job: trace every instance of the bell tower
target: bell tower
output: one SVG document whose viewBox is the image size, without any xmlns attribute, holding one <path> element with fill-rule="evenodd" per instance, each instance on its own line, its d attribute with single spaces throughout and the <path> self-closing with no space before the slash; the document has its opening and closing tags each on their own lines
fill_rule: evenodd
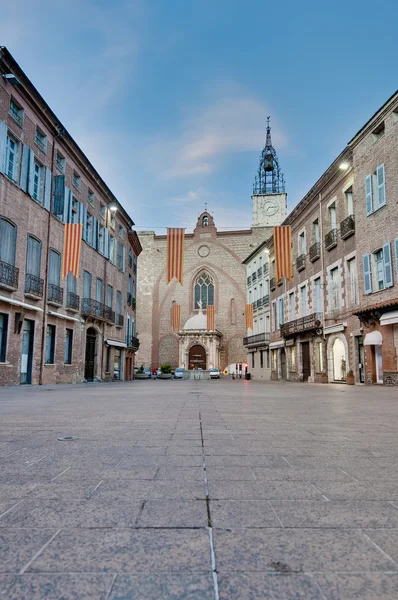
<svg viewBox="0 0 398 600">
<path fill-rule="evenodd" d="M 271 136 L 270 117 L 267 117 L 267 124 L 266 141 L 265 146 L 260 157 L 260 162 L 253 187 L 252 204 L 252 227 L 263 227 L 276 226 L 283 222 L 287 213 L 287 195 L 285 191 L 285 183 L 283 174 L 280 168 L 276 151 L 272 144 Z"/>
</svg>

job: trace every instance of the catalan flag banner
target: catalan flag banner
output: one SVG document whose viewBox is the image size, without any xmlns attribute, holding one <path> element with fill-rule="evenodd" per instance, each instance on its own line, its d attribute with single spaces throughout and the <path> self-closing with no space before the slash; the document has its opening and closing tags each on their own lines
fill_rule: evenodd
<svg viewBox="0 0 398 600">
<path fill-rule="evenodd" d="M 246 330 L 251 329 L 253 330 L 253 305 L 251 304 L 246 304 L 245 307 L 245 314 Z"/>
<path fill-rule="evenodd" d="M 210 331 L 214 331 L 215 329 L 215 307 L 213 306 L 207 306 L 207 330 Z"/>
<path fill-rule="evenodd" d="M 185 228 L 167 228 L 167 264 L 166 281 L 167 285 L 175 276 L 181 285 L 183 283 L 184 250 L 184 244 Z"/>
<path fill-rule="evenodd" d="M 276 268 L 276 280 L 278 283 L 283 275 L 289 280 L 293 279 L 292 264 L 292 253 L 291 230 L 291 226 L 281 226 L 277 227 L 274 227 L 273 231 Z"/>
<path fill-rule="evenodd" d="M 175 304 L 173 304 L 172 307 L 171 319 L 172 329 L 176 331 L 180 331 L 181 311 L 181 305 Z"/>
<path fill-rule="evenodd" d="M 82 230 L 83 224 L 64 224 L 64 241 L 62 267 L 62 279 L 66 278 L 69 272 L 72 272 L 77 279 L 79 275 L 80 255 L 81 248 Z"/>
</svg>

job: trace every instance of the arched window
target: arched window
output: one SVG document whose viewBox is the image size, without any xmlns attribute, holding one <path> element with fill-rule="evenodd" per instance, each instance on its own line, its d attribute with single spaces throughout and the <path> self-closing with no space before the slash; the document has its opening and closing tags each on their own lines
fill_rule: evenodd
<svg viewBox="0 0 398 600">
<path fill-rule="evenodd" d="M 5 218 L 0 218 L 0 261 L 12 266 L 16 265 L 15 264 L 16 250 L 16 245 L 17 229 L 14 223 Z"/>
<path fill-rule="evenodd" d="M 208 216 L 204 216 L 202 220 L 202 226 L 204 227 L 208 227 L 209 223 Z"/>
<path fill-rule="evenodd" d="M 213 279 L 207 272 L 202 272 L 197 278 L 195 282 L 194 291 L 194 300 L 195 298 L 194 308 L 197 309 L 199 308 L 198 302 L 201 300 L 202 304 L 202 308 L 207 308 L 207 306 L 214 305 L 214 284 Z"/>
</svg>

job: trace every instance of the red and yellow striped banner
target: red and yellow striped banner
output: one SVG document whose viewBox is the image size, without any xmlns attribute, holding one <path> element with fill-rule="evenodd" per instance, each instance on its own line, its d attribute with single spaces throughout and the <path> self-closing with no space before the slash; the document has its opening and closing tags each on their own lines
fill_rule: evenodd
<svg viewBox="0 0 398 600">
<path fill-rule="evenodd" d="M 293 279 L 292 260 L 291 226 L 280 226 L 273 228 L 274 244 L 275 252 L 276 280 L 278 283 L 283 275 L 289 280 Z"/>
<path fill-rule="evenodd" d="M 250 329 L 253 330 L 253 305 L 251 304 L 246 304 L 245 307 L 245 318 L 246 330 Z"/>
<path fill-rule="evenodd" d="M 184 249 L 184 244 L 185 228 L 167 228 L 167 266 L 166 281 L 167 285 L 175 276 L 182 285 L 183 283 Z"/>
<path fill-rule="evenodd" d="M 77 280 L 79 275 L 80 255 L 81 248 L 82 230 L 83 224 L 64 224 L 64 241 L 62 263 L 62 279 L 66 278 L 69 272 L 72 272 Z"/>
<path fill-rule="evenodd" d="M 173 330 L 178 331 L 180 330 L 181 314 L 181 305 L 176 304 L 172 304 L 171 322 L 172 328 Z"/>
<path fill-rule="evenodd" d="M 215 329 L 215 307 L 211 305 L 212 306 L 207 306 L 207 330 L 210 331 L 214 331 Z"/>
</svg>

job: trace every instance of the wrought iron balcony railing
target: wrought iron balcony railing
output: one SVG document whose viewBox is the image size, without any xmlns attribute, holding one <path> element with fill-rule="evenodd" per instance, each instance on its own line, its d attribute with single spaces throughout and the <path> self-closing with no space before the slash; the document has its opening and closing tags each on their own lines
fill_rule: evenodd
<svg viewBox="0 0 398 600">
<path fill-rule="evenodd" d="M 310 247 L 309 252 L 309 257 L 311 262 L 315 262 L 316 260 L 320 258 L 320 242 L 316 242 Z"/>
<path fill-rule="evenodd" d="M 263 298 L 259 298 L 257 301 L 257 307 L 259 308 L 263 306 Z"/>
<path fill-rule="evenodd" d="M 252 282 L 252 279 L 250 275 L 248 278 L 247 276 L 247 285 L 250 286 Z"/>
<path fill-rule="evenodd" d="M 116 319 L 115 321 L 116 327 L 123 327 L 124 325 L 124 316 L 121 314 L 116 314 Z"/>
<path fill-rule="evenodd" d="M 322 325 L 321 320 L 321 313 L 313 313 L 311 314 L 292 321 L 285 323 L 280 326 L 280 332 L 281 336 L 285 337 L 299 333 L 312 330 L 321 329 Z"/>
<path fill-rule="evenodd" d="M 82 303 L 81 312 L 83 316 L 101 319 L 104 319 L 104 304 L 96 300 L 89 298 L 83 298 Z"/>
<path fill-rule="evenodd" d="M 129 336 L 129 337 L 127 340 L 127 345 L 130 349 L 131 348 L 136 351 L 137 350 L 138 350 L 140 343 L 138 338 L 134 336 Z"/>
<path fill-rule="evenodd" d="M 354 215 L 350 215 L 340 223 L 340 234 L 342 239 L 346 239 L 355 233 L 355 219 Z"/>
<path fill-rule="evenodd" d="M 305 262 L 306 256 L 305 254 L 301 254 L 301 255 L 297 257 L 296 262 L 296 267 L 299 272 L 305 268 Z"/>
<path fill-rule="evenodd" d="M 253 272 L 255 273 L 252 273 L 252 282 L 254 283 L 257 279 L 257 272 Z"/>
<path fill-rule="evenodd" d="M 255 300 L 252 304 L 253 306 L 253 310 L 257 310 L 257 300 Z"/>
<path fill-rule="evenodd" d="M 49 304 L 53 304 L 59 306 L 63 305 L 63 289 L 59 286 L 55 284 L 48 284 L 48 288 L 47 301 Z"/>
<path fill-rule="evenodd" d="M 267 276 L 269 273 L 269 268 L 268 264 L 265 264 L 263 267 L 263 272 L 264 276 Z"/>
<path fill-rule="evenodd" d="M 115 322 L 115 311 L 113 311 L 111 307 L 105 305 L 104 310 L 104 316 L 107 321 L 114 324 Z"/>
<path fill-rule="evenodd" d="M 80 296 L 75 293 L 71 292 L 67 292 L 66 303 L 66 308 L 77 311 L 79 310 L 80 300 Z"/>
<path fill-rule="evenodd" d="M 9 289 L 17 289 L 18 285 L 19 277 L 19 269 L 14 266 L 0 260 L 0 286 Z"/>
<path fill-rule="evenodd" d="M 263 343 L 265 344 L 269 344 L 270 340 L 270 335 L 267 331 L 266 333 L 255 334 L 255 335 L 244 337 L 243 342 L 244 346 L 246 346 L 254 344 L 259 344 Z"/>
<path fill-rule="evenodd" d="M 325 248 L 326 250 L 330 250 L 333 248 L 337 245 L 338 238 L 338 234 L 337 229 L 331 229 L 325 236 Z"/>
<path fill-rule="evenodd" d="M 265 295 L 263 298 L 263 306 L 269 306 L 269 295 Z"/>
<path fill-rule="evenodd" d="M 274 277 L 273 276 L 270 280 L 270 287 L 271 291 L 275 290 L 276 288 L 276 278 Z"/>
<path fill-rule="evenodd" d="M 32 296 L 36 298 L 43 298 L 43 291 L 44 283 L 43 279 L 42 279 L 37 276 L 29 274 L 26 274 L 25 279 L 25 289 L 24 291 L 25 295 Z"/>
</svg>

